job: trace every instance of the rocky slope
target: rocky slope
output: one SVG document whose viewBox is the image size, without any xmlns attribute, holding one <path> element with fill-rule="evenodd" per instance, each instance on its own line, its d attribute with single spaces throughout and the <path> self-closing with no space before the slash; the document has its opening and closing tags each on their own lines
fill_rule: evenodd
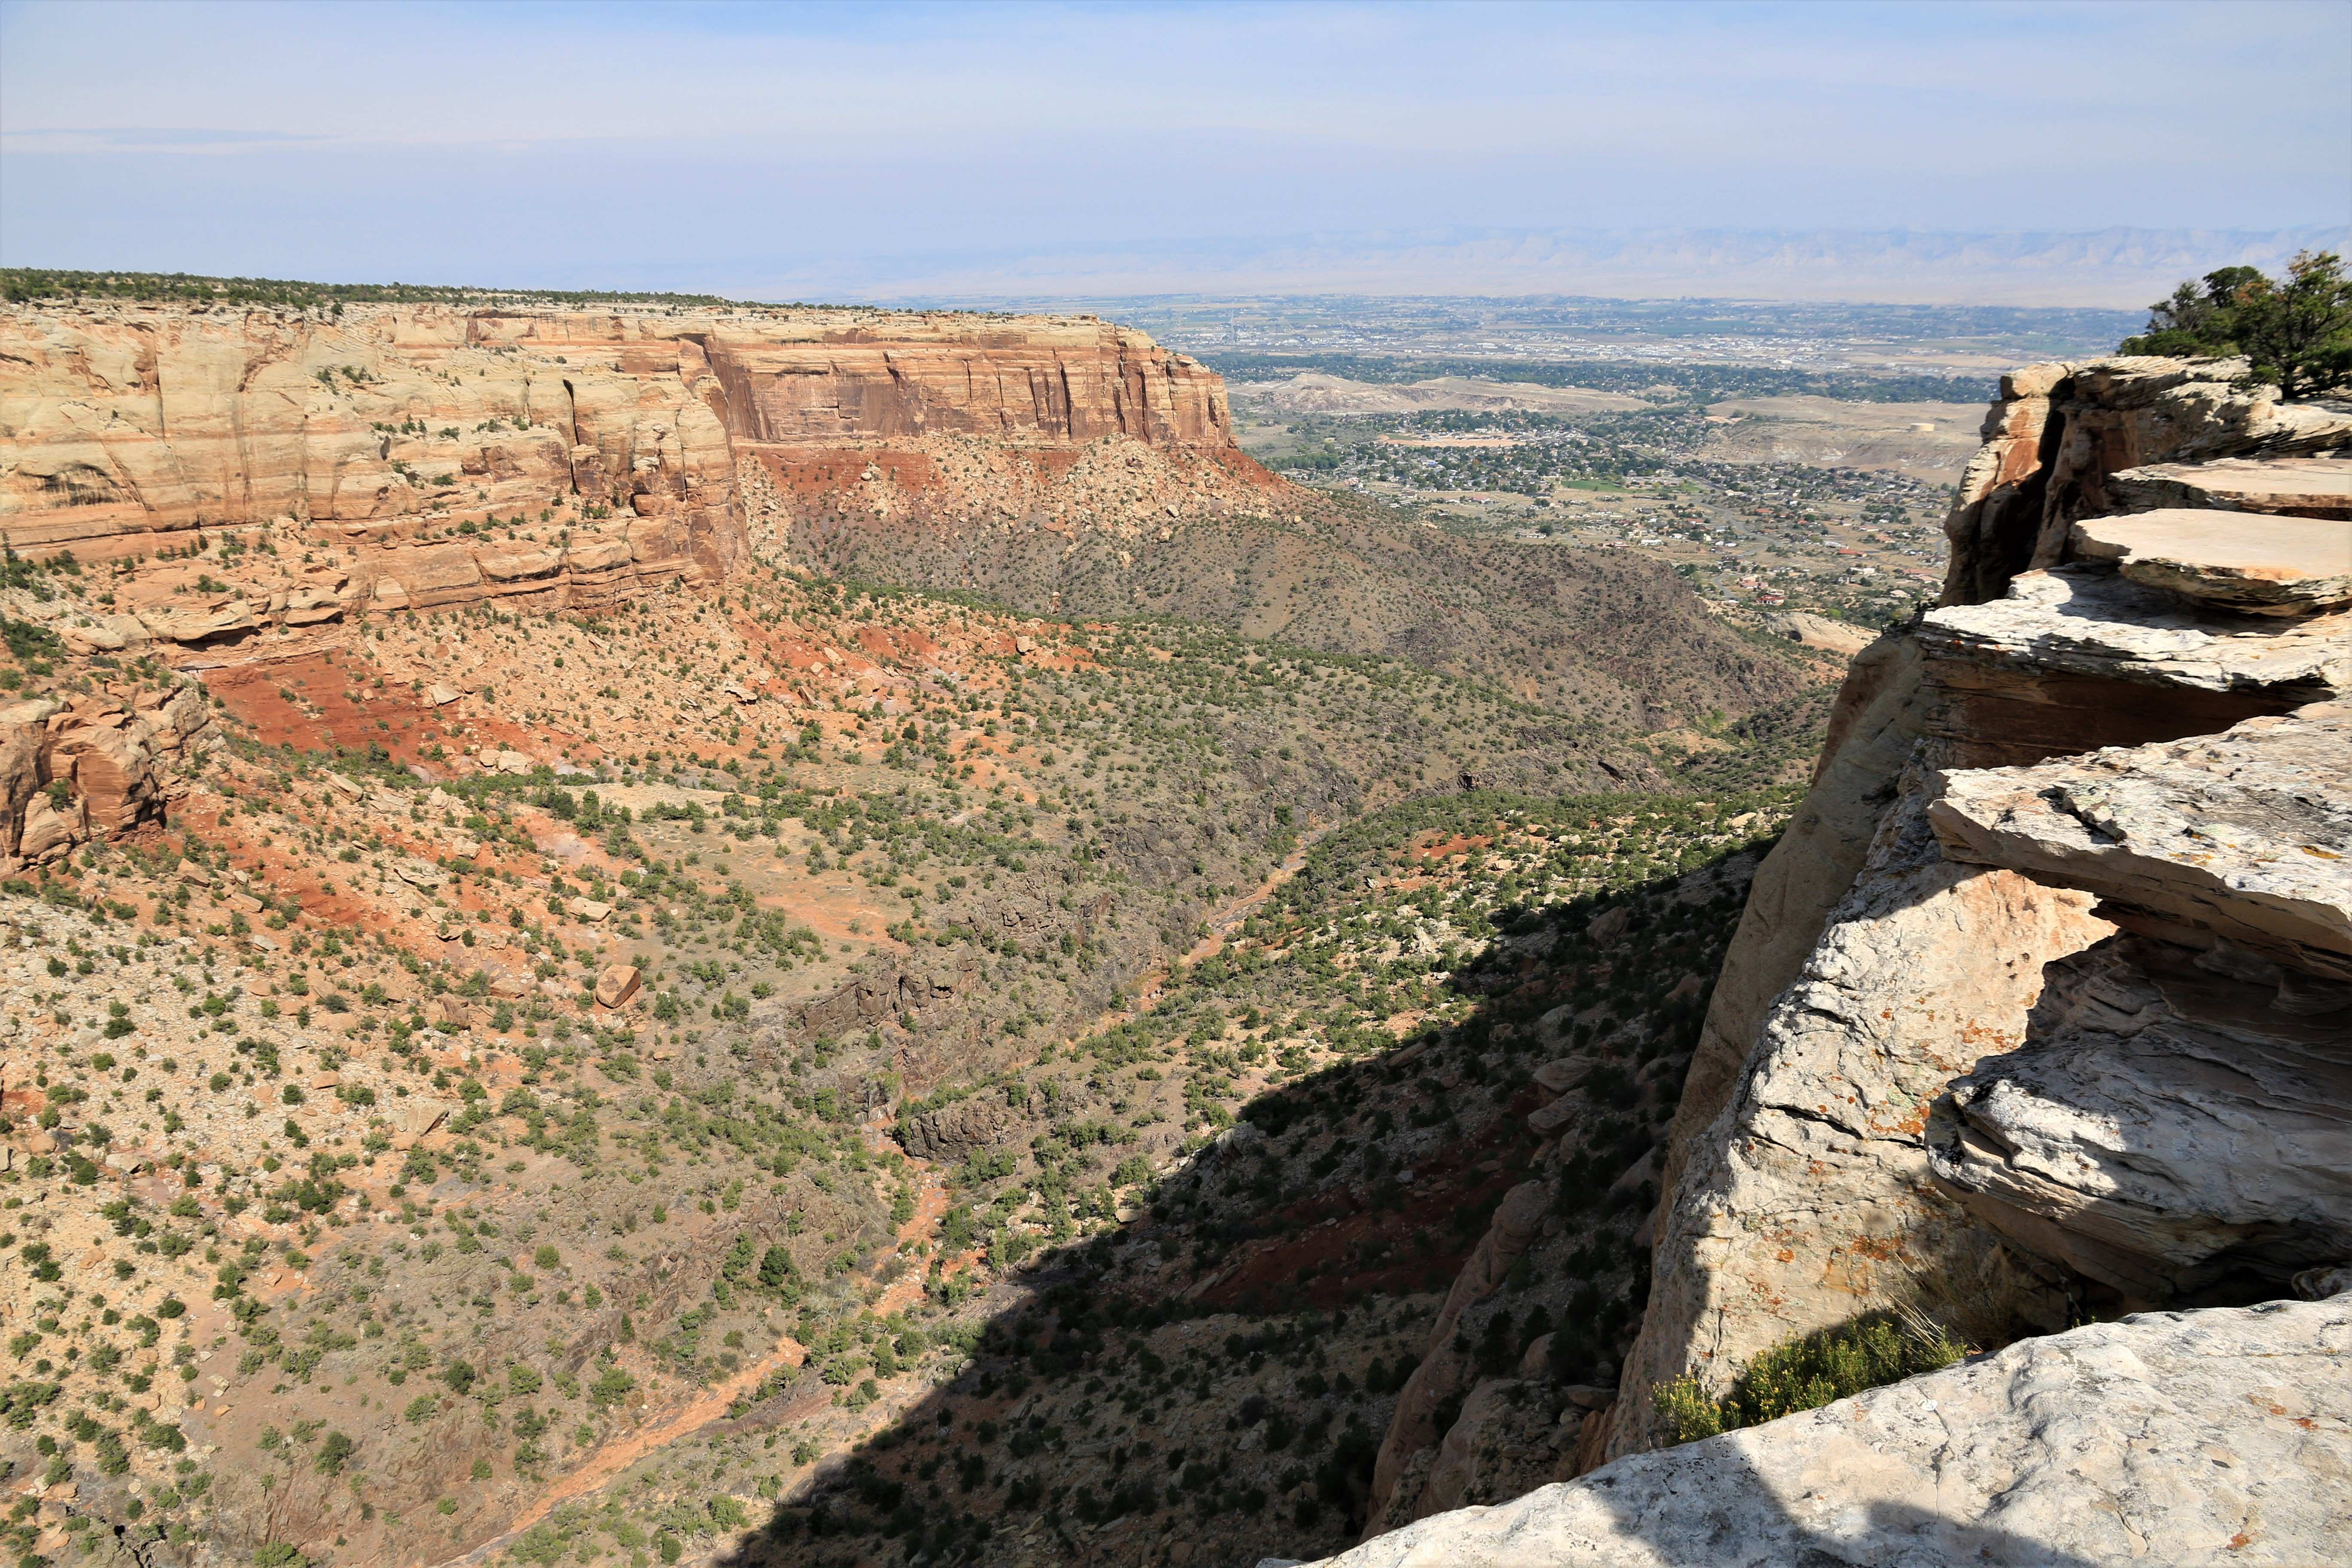
<svg viewBox="0 0 2352 1568">
<path fill-rule="evenodd" d="M 1580 1482 L 1422 1521 L 1330 1561 L 1332 1568 L 1655 1568 L 1708 1563 L 1899 1565 L 1911 1568 L 1964 1563 L 2083 1565 L 2119 1562 L 2310 1563 L 2327 1560 L 2340 1533 L 2352 1432 L 2343 1415 L 2352 1394 L 2352 1300 L 2340 1294 L 2326 1301 L 2139 1316 L 2022 1342 L 1979 1362 L 1879 1389 L 1767 1426 L 1619 1462 Z"/>
<path fill-rule="evenodd" d="M 2287 1563 L 2323 1555 L 2313 1515 L 2236 1502 L 2192 1523 L 2090 1468 L 2063 1479 L 2030 1452 L 2069 1423 L 2097 1450 L 2141 1418 L 2028 1369 L 2080 1354 L 2108 1363 L 2189 1334 L 2214 1365 L 2147 1420 L 2182 1423 L 2234 1454 L 2265 1446 L 2339 1516 L 2346 1506 L 2341 1421 L 2283 1430 L 2221 1384 L 2274 1383 L 2279 1358 L 2313 1358 L 2315 1379 L 2337 1376 L 2344 1327 L 2333 1309 L 2221 1310 L 2343 1285 L 2352 1226 L 2352 735 L 2340 700 L 2352 687 L 2352 415 L 2237 387 L 2235 364 L 2127 359 L 2032 368 L 2007 378 L 1952 514 L 1947 601 L 1854 659 L 1810 795 L 1759 871 L 1718 981 L 1663 1155 L 1649 1302 L 1612 1391 L 1556 1475 L 1621 1462 L 1494 1513 L 1431 1520 L 1347 1562 L 1699 1561 L 1725 1530 L 1846 1561 L 1957 1562 L 1978 1552 L 2105 1562 L 2158 1537 Z M 1683 1378 L 1718 1392 L 1771 1346 L 1894 1307 L 1926 1313 L 2001 1357 L 1809 1415 L 1645 1459 L 1673 1435 L 1658 1391 Z M 1925 1511 L 1895 1458 L 1816 1466 L 1813 1436 L 1886 1411 L 1942 1408 L 1937 1437 L 2000 1462 Z M 1407 1389 L 1381 1464 L 1400 1483 L 1372 1531 L 1468 1498 L 1410 1494 L 1411 1457 L 1460 1447 L 1475 1391 L 1447 1433 L 1416 1414 Z M 2042 1340 L 2084 1320 L 2153 1310 L 2206 1309 Z M 1997 1502 L 2033 1469 L 2033 1507 Z M 2138 1536 L 2102 1533 L 2119 1509 Z M 1943 1395 L 1971 1389 L 1962 1417 Z"/>
</svg>

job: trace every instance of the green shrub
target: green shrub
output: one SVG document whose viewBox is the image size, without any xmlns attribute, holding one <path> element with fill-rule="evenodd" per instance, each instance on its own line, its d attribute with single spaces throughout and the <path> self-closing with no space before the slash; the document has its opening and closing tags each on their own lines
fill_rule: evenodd
<svg viewBox="0 0 2352 1568">
<path fill-rule="evenodd" d="M 2182 282 L 2172 296 L 2153 305 L 2145 333 L 2124 341 L 2120 352 L 2127 354 L 2243 355 L 2249 359 L 2251 380 L 2277 384 L 2286 398 L 2307 397 L 2352 382 L 2352 281 L 2345 279 L 2341 258 L 2333 253 L 2303 252 L 2292 258 L 2284 279 L 2272 279 L 2252 267 L 2231 266 L 2206 275 L 2201 292 L 2195 282 Z"/>
<path fill-rule="evenodd" d="M 1772 1346 L 1747 1365 L 1720 1401 L 1710 1396 L 1696 1377 L 1685 1375 L 1658 1388 L 1654 1394 L 1654 1406 L 1676 1443 L 1689 1442 L 1827 1405 L 1867 1389 L 1953 1364 L 1969 1352 L 1945 1331 L 1932 1325 L 1905 1321 L 1890 1312 L 1875 1312 Z"/>
</svg>

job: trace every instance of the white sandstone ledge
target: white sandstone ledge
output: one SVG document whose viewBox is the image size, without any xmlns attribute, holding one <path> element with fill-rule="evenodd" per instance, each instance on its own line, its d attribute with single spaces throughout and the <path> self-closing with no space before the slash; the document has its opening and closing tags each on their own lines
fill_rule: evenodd
<svg viewBox="0 0 2352 1568">
<path fill-rule="evenodd" d="M 1502 1505 L 1433 1515 L 1328 1560 L 1323 1568 L 1727 1568 L 1798 1563 L 1903 1568 L 2011 1564 L 2049 1568 L 2123 1563 L 2305 1565 L 2345 1561 L 2352 1508 L 2352 1292 L 2324 1301 L 2146 1314 L 2021 1342 L 1993 1355 L 1754 1428 L 1675 1448 L 1625 1458 L 1573 1482 L 1549 1486 Z"/>
</svg>

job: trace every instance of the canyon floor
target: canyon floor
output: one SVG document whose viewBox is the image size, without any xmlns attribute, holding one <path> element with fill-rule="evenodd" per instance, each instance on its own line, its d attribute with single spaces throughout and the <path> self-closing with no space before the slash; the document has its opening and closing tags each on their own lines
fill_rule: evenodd
<svg viewBox="0 0 2352 1568">
<path fill-rule="evenodd" d="M 1478 1333 L 1488 1356 L 1526 1357 L 1574 1301 L 1616 1329 L 1549 1341 L 1571 1379 L 1623 1351 L 1640 1173 L 1753 847 L 1786 811 L 1789 736 L 1723 738 L 1671 798 L 1593 793 L 1604 754 L 1671 778 L 1683 752 L 1399 660 L 1318 654 L 1202 625 L 1056 621 L 756 566 L 714 592 L 680 586 L 595 613 L 545 616 L 477 605 L 290 636 L 265 660 L 68 650 L 58 635 L 112 577 L 59 561 L 17 564 L 7 606 L 18 704 L 100 725 L 193 690 L 200 717 L 165 817 L 37 861 L 6 884 L 8 1331 L 20 1550 L 48 1558 L 87 1543 L 154 1562 L 642 1562 L 738 1558 L 1195 1561 L 1344 1545 L 1364 1523 L 1370 1456 L 1447 1284 L 1537 1146 L 1465 1162 L 1458 1135 L 1513 1108 L 1529 1072 L 1584 1045 L 1599 1053 L 1611 1170 L 1591 1172 L 1608 1240 L 1563 1229 L 1544 1301 Z M 268 546 L 251 537 L 180 569 L 240 571 Z M 1685 977 L 1654 999 L 1635 974 L 1656 962 Z"/>
</svg>

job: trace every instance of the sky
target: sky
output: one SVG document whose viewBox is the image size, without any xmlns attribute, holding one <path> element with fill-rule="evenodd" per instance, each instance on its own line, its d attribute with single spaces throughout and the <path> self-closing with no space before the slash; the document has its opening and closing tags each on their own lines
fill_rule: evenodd
<svg viewBox="0 0 2352 1568">
<path fill-rule="evenodd" d="M 2158 275 L 2207 253 L 2224 259 L 2352 226 L 2352 3 L 1843 5 L 929 5 L 275 4 L 0 0 L 0 263 L 363 280 L 646 288 L 806 299 L 1088 288 L 1403 286 L 1442 293 L 1622 274 L 1690 293 L 1752 236 L 1808 237 L 1901 234 L 2111 237 L 2066 277 Z M 1719 241 L 1695 257 L 1690 230 Z"/>
</svg>

